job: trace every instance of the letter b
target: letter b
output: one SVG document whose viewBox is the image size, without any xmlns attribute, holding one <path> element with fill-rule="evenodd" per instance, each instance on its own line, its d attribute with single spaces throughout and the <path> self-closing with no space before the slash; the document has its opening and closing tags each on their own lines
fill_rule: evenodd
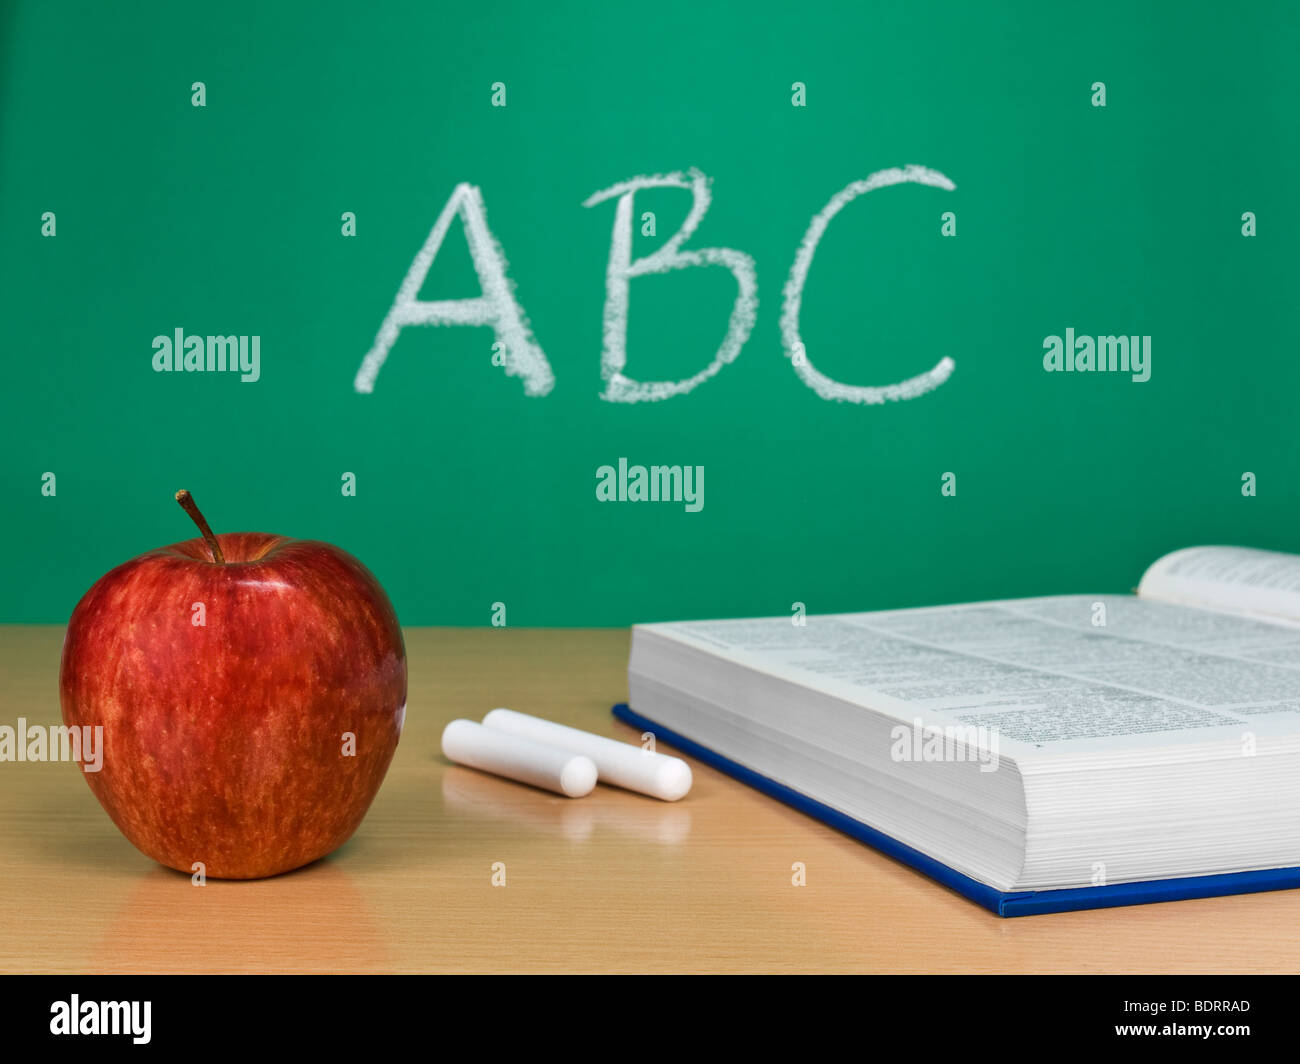
<svg viewBox="0 0 1300 1064">
<path fill-rule="evenodd" d="M 757 310 L 756 273 L 753 261 L 748 255 L 730 248 L 709 248 L 684 252 L 679 249 L 700 223 L 710 204 L 709 179 L 696 168 L 685 173 L 637 177 L 593 194 L 582 205 L 588 207 L 618 197 L 607 269 L 601 371 L 606 384 L 602 399 L 618 402 L 654 401 L 689 392 L 736 358 L 752 330 Z M 640 382 L 625 376 L 629 283 L 634 277 L 705 265 L 720 265 L 730 270 L 739 285 L 726 334 L 712 362 L 691 377 L 677 381 Z M 693 196 L 692 208 L 680 229 L 658 250 L 642 259 L 631 260 L 634 192 L 647 188 L 687 188 Z"/>
</svg>

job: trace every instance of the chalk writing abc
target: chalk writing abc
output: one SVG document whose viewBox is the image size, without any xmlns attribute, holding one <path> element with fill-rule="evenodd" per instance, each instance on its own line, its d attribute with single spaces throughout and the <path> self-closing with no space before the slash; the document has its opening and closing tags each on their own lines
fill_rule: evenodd
<svg viewBox="0 0 1300 1064">
<path fill-rule="evenodd" d="M 751 256 L 732 248 L 683 249 L 682 245 L 695 233 L 711 202 L 710 179 L 697 169 L 634 178 L 591 194 L 582 205 L 589 208 L 614 200 L 614 220 L 607 266 L 601 361 L 604 400 L 626 403 L 663 400 L 688 393 L 736 359 L 754 327 L 758 303 L 756 266 Z M 482 192 L 472 184 L 457 184 L 408 270 L 354 379 L 356 392 L 373 393 L 379 373 L 402 329 L 415 325 L 490 325 L 502 354 L 499 364 L 509 376 L 520 377 L 527 396 L 546 396 L 554 386 L 554 373 L 514 291 L 503 249 L 489 229 Z M 637 381 L 624 374 L 631 281 L 642 276 L 702 266 L 719 266 L 731 272 L 738 287 L 725 335 L 711 362 L 689 377 L 673 381 Z M 914 183 L 952 192 L 956 186 L 945 174 L 922 166 L 911 165 L 877 172 L 840 190 L 813 218 L 796 252 L 784 287 L 780 331 L 785 353 L 800 380 L 825 400 L 872 405 L 911 399 L 940 387 L 954 371 L 954 361 L 946 356 L 920 375 L 883 386 L 845 384 L 815 369 L 798 330 L 803 287 L 819 241 L 836 215 L 858 196 L 894 185 Z M 681 227 L 658 249 L 638 260 L 632 257 L 634 198 L 639 190 L 665 188 L 686 190 L 692 197 L 691 209 Z M 459 216 L 482 294 L 471 298 L 430 301 L 417 297 L 452 223 Z"/>
</svg>

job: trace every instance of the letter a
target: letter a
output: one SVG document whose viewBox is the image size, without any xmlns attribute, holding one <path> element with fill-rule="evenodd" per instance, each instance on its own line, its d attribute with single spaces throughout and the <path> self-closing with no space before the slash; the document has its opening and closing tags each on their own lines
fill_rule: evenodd
<svg viewBox="0 0 1300 1064">
<path fill-rule="evenodd" d="M 515 298 L 506 271 L 507 264 L 502 249 L 488 229 L 482 195 L 477 187 L 464 183 L 457 185 L 408 271 L 373 343 L 354 379 L 355 390 L 360 393 L 372 393 L 375 380 L 402 328 L 411 325 L 491 325 L 497 341 L 505 344 L 504 368 L 508 375 L 523 377 L 526 396 L 545 396 L 554 386 L 554 377 L 548 361 L 529 330 L 525 314 Z M 421 301 L 417 297 L 455 215 L 460 215 L 473 264 L 483 295 L 466 299 Z"/>
<path fill-rule="evenodd" d="M 636 177 L 593 194 L 582 205 L 588 208 L 612 198 L 618 197 L 607 270 L 601 370 L 606 386 L 601 398 L 616 402 L 656 401 L 689 392 L 736 358 L 752 330 L 757 310 L 755 265 L 749 255 L 730 248 L 710 248 L 684 252 L 679 249 L 699 225 L 710 204 L 709 179 L 696 168 L 684 173 Z M 629 281 L 635 277 L 704 265 L 719 265 L 731 270 L 739 286 L 726 334 L 712 362 L 693 376 L 679 381 L 641 382 L 625 377 Z M 631 257 L 634 194 L 643 188 L 682 188 L 692 192 L 693 205 L 682 227 L 659 250 L 634 262 Z"/>
</svg>

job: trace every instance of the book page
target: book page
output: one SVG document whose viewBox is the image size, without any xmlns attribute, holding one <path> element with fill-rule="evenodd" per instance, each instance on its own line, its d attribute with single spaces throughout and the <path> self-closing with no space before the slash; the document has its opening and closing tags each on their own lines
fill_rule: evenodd
<svg viewBox="0 0 1300 1064">
<path fill-rule="evenodd" d="M 1157 560 L 1143 575 L 1138 591 L 1140 597 L 1157 601 L 1188 604 L 1245 615 L 1283 619 L 1300 624 L 1300 555 L 1247 548 L 1207 546 L 1179 550 Z"/>
<path fill-rule="evenodd" d="M 654 625 L 646 628 L 910 723 L 918 718 L 927 726 L 974 726 L 996 731 L 1003 752 L 1019 759 L 1037 753 L 1062 755 L 1209 742 L 1242 743 L 1242 736 L 1300 736 L 1300 628 L 1126 596 L 1058 596 L 946 607 L 809 617 L 802 628 L 785 618 Z"/>
</svg>

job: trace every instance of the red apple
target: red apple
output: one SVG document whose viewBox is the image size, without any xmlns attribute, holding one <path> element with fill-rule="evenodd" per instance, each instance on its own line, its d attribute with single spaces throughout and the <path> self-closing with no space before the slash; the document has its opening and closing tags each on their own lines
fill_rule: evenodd
<svg viewBox="0 0 1300 1064">
<path fill-rule="evenodd" d="M 213 534 L 187 491 L 176 495 L 204 536 L 148 552 L 106 573 L 82 598 L 69 621 L 61 662 L 59 694 L 67 726 L 103 726 L 102 770 L 82 774 L 117 827 L 143 854 L 188 874 L 201 862 L 208 877 L 238 879 L 272 876 L 305 865 L 333 851 L 353 834 L 378 791 L 399 739 L 405 712 L 407 672 L 403 638 L 392 605 L 373 575 L 351 555 L 330 544 L 261 533 Z"/>
</svg>

